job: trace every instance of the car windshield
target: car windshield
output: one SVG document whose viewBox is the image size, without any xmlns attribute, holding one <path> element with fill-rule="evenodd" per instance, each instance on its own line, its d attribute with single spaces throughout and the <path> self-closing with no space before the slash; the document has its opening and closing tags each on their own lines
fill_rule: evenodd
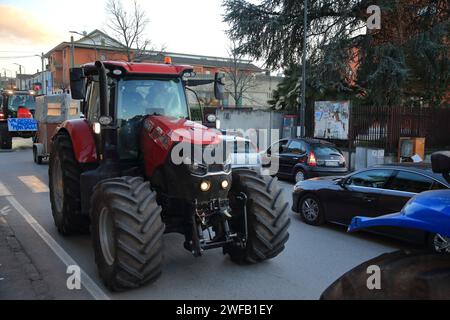
<svg viewBox="0 0 450 320">
<path fill-rule="evenodd" d="M 318 156 L 337 155 L 341 155 L 341 153 L 339 150 L 332 146 L 331 146 L 318 145 L 313 147 L 315 155 Z"/>
<path fill-rule="evenodd" d="M 180 79 L 150 79 L 146 80 L 123 80 L 119 81 L 118 99 L 118 113 L 117 118 L 123 120 L 129 120 L 137 116 L 152 115 L 163 115 L 178 118 L 188 118 L 189 115 L 183 87 Z"/>
<path fill-rule="evenodd" d="M 234 140 L 236 141 L 228 141 L 227 144 L 227 150 L 228 150 L 234 153 L 257 153 L 257 152 L 253 144 L 249 141 L 238 141 Z"/>
<path fill-rule="evenodd" d="M 16 94 L 9 96 L 8 103 L 8 109 L 15 111 L 17 111 L 19 107 L 24 107 L 34 111 L 35 108 L 35 96 L 23 94 L 23 95 Z"/>
</svg>

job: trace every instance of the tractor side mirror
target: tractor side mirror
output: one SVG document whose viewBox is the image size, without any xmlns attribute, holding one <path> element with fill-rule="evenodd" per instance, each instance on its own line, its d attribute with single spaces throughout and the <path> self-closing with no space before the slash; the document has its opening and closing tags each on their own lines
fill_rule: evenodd
<svg viewBox="0 0 450 320">
<path fill-rule="evenodd" d="M 431 159 L 433 172 L 442 174 L 445 179 L 450 183 L 450 151 L 442 151 L 440 152 L 436 152 L 432 154 Z"/>
<path fill-rule="evenodd" d="M 216 73 L 215 76 L 214 87 L 214 91 L 216 99 L 221 100 L 223 100 L 225 97 L 224 92 L 225 94 L 225 86 L 224 81 L 225 75 L 222 73 Z"/>
<path fill-rule="evenodd" d="M 86 79 L 82 68 L 71 68 L 70 71 L 70 83 L 71 93 L 72 99 L 79 100 L 84 100 L 85 98 Z"/>
</svg>

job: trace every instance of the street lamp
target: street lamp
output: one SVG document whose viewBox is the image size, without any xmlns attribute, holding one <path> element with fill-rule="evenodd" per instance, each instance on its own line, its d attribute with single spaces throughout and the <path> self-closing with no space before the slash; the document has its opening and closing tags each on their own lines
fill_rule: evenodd
<svg viewBox="0 0 450 320">
<path fill-rule="evenodd" d="M 306 63 L 307 55 L 306 57 L 307 45 L 307 40 L 308 20 L 307 22 L 308 16 L 308 1 L 304 0 L 304 34 L 303 41 L 302 64 L 302 89 L 301 96 L 300 117 L 301 137 L 306 137 L 306 118 L 305 120 L 306 114 Z"/>
<path fill-rule="evenodd" d="M 24 69 L 24 73 L 25 71 L 25 67 L 22 65 L 18 63 L 12 63 L 19 66 L 19 74 L 22 74 L 22 66 Z"/>
<path fill-rule="evenodd" d="M 96 56 L 95 59 L 96 61 L 98 58 L 98 52 L 97 45 L 94 39 L 91 37 L 85 32 L 69 31 L 69 33 L 74 34 L 81 35 L 79 36 L 85 37 L 89 39 L 93 42 Z"/>
</svg>

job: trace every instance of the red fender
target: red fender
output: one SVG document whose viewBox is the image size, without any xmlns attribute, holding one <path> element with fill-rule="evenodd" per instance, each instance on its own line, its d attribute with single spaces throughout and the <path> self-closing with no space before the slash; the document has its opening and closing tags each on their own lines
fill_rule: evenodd
<svg viewBox="0 0 450 320">
<path fill-rule="evenodd" d="M 97 154 L 95 142 L 93 137 L 93 133 L 87 121 L 83 119 L 75 119 L 73 120 L 68 120 L 62 123 L 56 130 L 55 134 L 61 130 L 66 130 L 71 138 L 73 146 L 75 157 L 78 163 L 93 163 L 97 162 Z"/>
</svg>

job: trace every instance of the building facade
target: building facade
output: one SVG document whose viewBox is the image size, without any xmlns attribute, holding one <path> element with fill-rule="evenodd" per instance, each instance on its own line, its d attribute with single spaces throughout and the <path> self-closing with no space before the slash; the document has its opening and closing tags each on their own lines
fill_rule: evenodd
<svg viewBox="0 0 450 320">
<path fill-rule="evenodd" d="M 215 101 L 212 86 L 204 86 L 196 88 L 202 103 L 208 106 L 236 106 L 236 105 L 259 108 L 268 108 L 267 100 L 269 100 L 273 90 L 282 78 L 267 76 L 264 70 L 256 66 L 249 60 L 242 59 L 235 61 L 229 58 L 167 52 L 149 51 L 135 58 L 135 52 L 131 52 L 135 62 L 163 63 L 166 56 L 171 58 L 173 64 L 186 65 L 191 65 L 199 77 L 213 78 L 216 72 L 227 72 L 233 67 L 254 77 L 252 85 L 245 93 L 241 101 L 236 102 L 228 92 L 224 101 Z M 127 55 L 126 48 L 119 42 L 97 29 L 76 41 L 63 42 L 44 55 L 48 60 L 47 68 L 51 76 L 47 92 L 56 93 L 69 90 L 70 86 L 70 67 L 75 67 L 98 60 L 105 61 L 110 60 L 127 61 Z M 230 78 L 225 81 L 230 86 Z"/>
</svg>

